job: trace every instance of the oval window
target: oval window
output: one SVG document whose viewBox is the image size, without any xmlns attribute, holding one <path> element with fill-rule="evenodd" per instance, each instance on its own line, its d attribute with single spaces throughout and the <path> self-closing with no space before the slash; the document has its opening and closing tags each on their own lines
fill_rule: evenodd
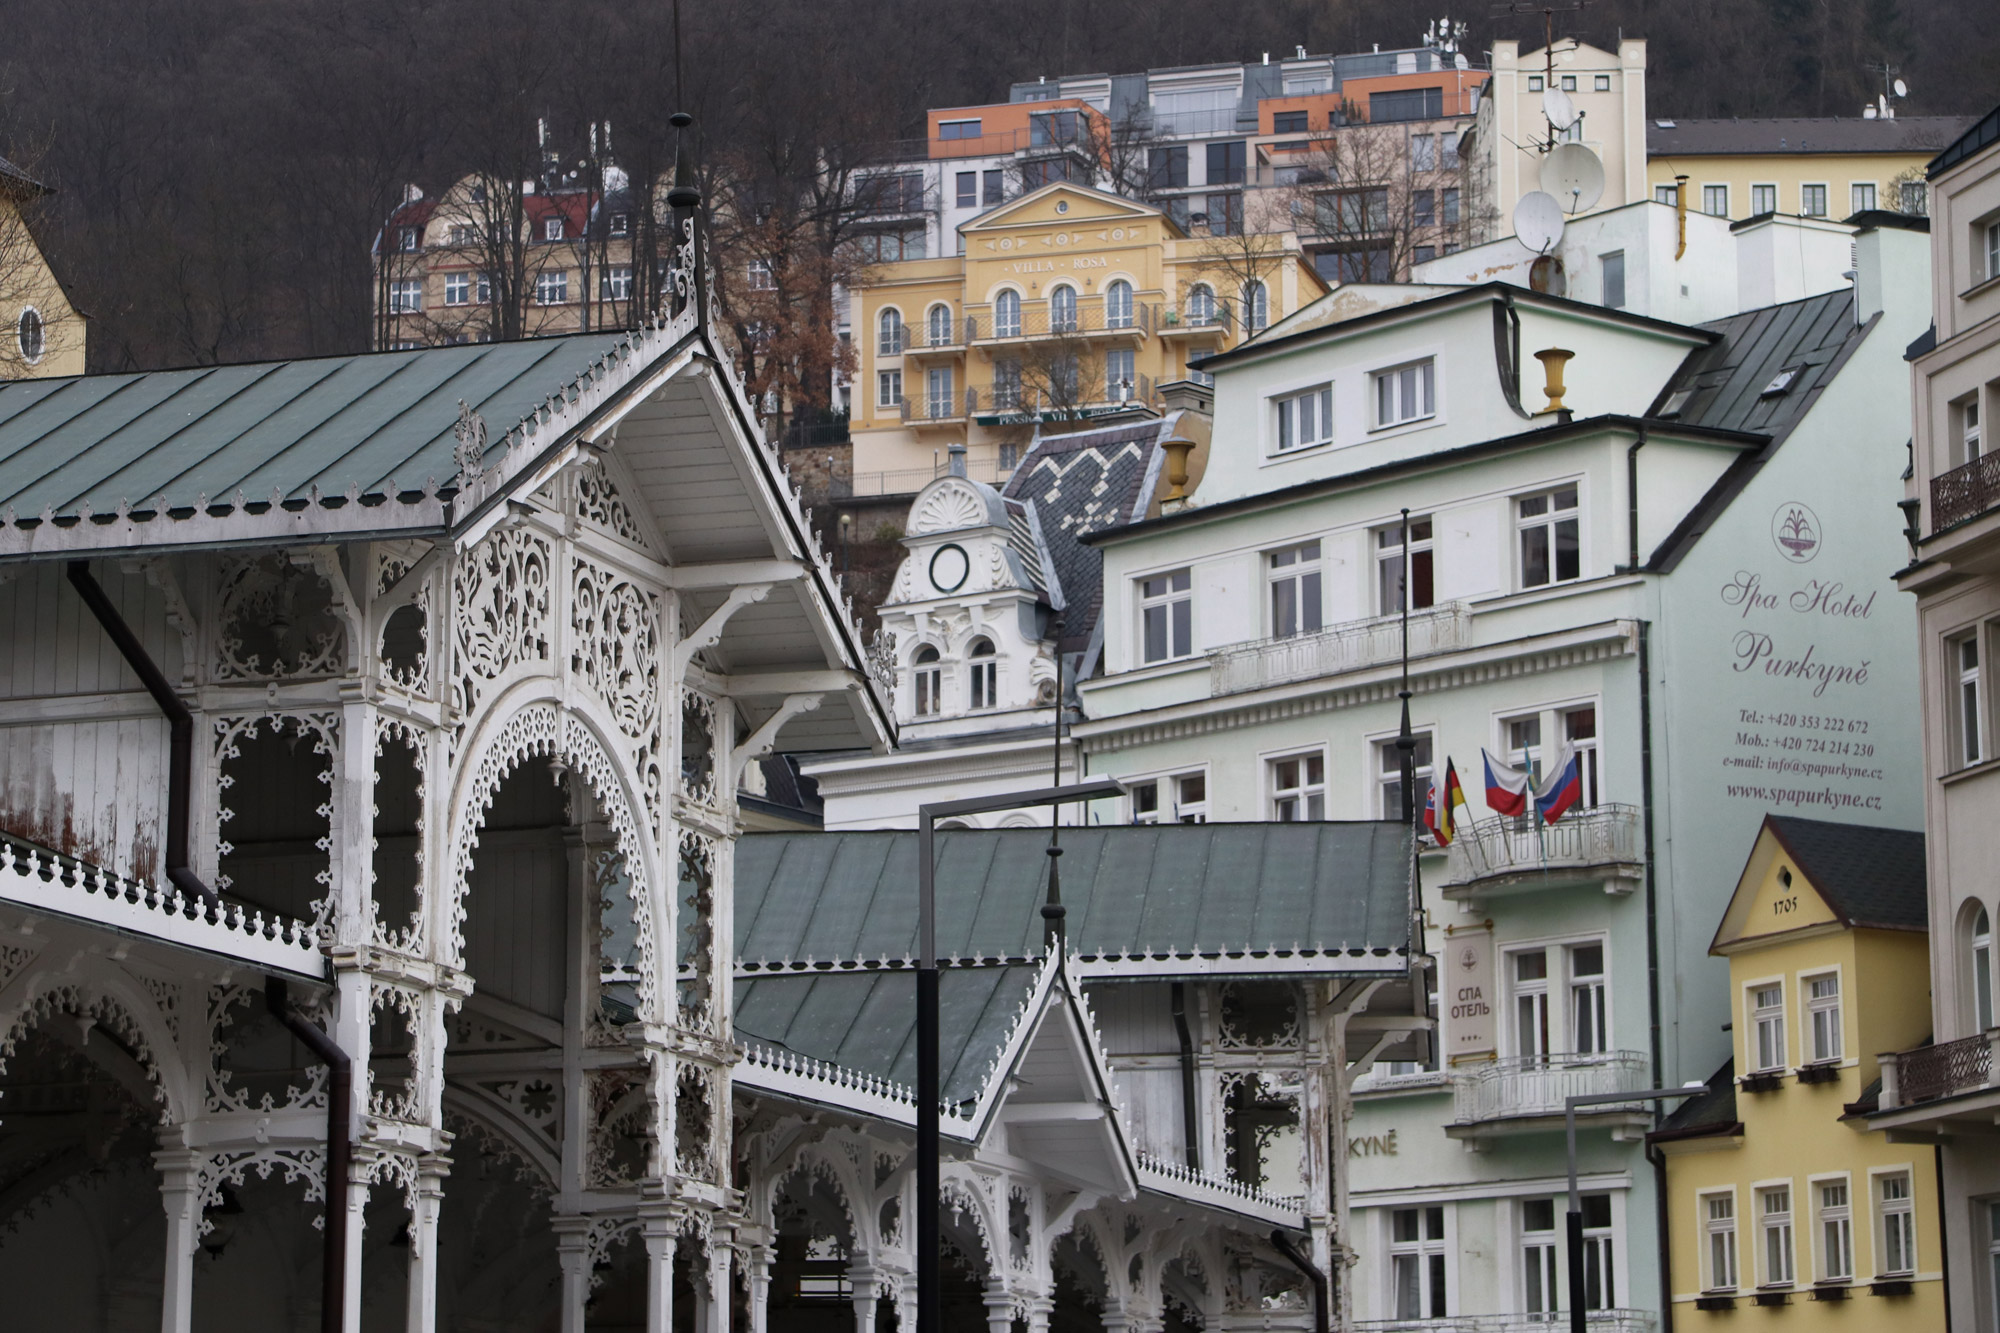
<svg viewBox="0 0 2000 1333">
<path fill-rule="evenodd" d="M 22 309 L 17 326 L 17 339 L 21 355 L 28 364 L 33 365 L 41 359 L 45 350 L 45 327 L 41 316 L 33 307 Z"/>
</svg>

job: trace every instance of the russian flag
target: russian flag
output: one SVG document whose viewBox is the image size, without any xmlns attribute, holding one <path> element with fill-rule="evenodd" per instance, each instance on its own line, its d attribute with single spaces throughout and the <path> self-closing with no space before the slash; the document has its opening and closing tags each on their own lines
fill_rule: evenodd
<svg viewBox="0 0 2000 1333">
<path fill-rule="evenodd" d="M 1535 801 L 1544 823 L 1553 824 L 1581 799 L 1582 792 L 1580 756 L 1571 748 L 1564 760 L 1536 795 Z"/>
<path fill-rule="evenodd" d="M 1525 813 L 1531 792 L 1531 775 L 1525 770 L 1497 761 L 1482 747 L 1486 786 L 1486 803 L 1491 811 L 1500 816 L 1518 816 Z"/>
</svg>

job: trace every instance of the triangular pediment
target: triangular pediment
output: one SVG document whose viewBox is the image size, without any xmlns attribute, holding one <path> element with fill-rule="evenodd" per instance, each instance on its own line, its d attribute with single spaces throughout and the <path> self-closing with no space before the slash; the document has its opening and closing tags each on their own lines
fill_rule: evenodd
<svg viewBox="0 0 2000 1333">
<path fill-rule="evenodd" d="M 1070 182 L 1058 182 L 1043 187 L 984 214 L 959 228 L 966 235 L 968 254 L 974 250 L 983 233 L 1018 231 L 1021 227 L 1041 225 L 1066 227 L 1146 220 L 1157 221 L 1172 234 L 1180 234 L 1162 211 L 1146 205 Z"/>
<path fill-rule="evenodd" d="M 1812 882 L 1806 871 L 1767 823 L 1760 832 L 1712 943 L 1711 952 L 1730 953 L 1768 941 L 1793 937 L 1800 932 L 1844 925 L 1842 918 Z"/>
</svg>

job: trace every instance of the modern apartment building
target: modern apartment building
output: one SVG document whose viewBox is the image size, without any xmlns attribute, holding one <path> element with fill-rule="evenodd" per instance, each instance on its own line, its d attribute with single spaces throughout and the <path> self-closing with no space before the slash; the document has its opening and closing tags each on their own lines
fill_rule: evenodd
<svg viewBox="0 0 2000 1333">
<path fill-rule="evenodd" d="M 2000 475 L 1987 424 L 2000 406 L 2000 109 L 1978 120 L 1929 164 L 1932 327 L 1910 347 L 1914 415 L 1906 514 L 1911 558 L 1898 583 L 1917 598 L 1931 935 L 1932 1040 L 1883 1059 L 1883 1087 L 1874 1125 L 1941 1145 L 1952 1327 L 1989 1332 L 2000 1326 L 2000 1153 L 1991 1134 L 2000 1105 L 2000 1029 L 1993 1010 L 1993 923 L 2000 915 L 1995 868 L 2000 862 L 2000 727 L 1993 703 L 1993 658 L 2000 637 Z"/>
<path fill-rule="evenodd" d="M 1965 129 L 1969 118 L 1948 116 L 1767 118 L 1655 119 L 1645 123 L 1645 177 L 1653 198 L 1672 205 L 1684 181 L 1689 209 L 1720 218 L 1743 219 L 1773 213 L 1832 220 L 1875 209 L 1921 215 L 1927 211 L 1926 167 L 1933 157 Z"/>
</svg>

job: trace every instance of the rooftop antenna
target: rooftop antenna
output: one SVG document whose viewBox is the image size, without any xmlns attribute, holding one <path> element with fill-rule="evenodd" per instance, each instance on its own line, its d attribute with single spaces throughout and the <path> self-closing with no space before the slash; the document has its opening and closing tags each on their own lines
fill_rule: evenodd
<svg viewBox="0 0 2000 1333">
<path fill-rule="evenodd" d="M 1546 115 L 1553 100 L 1551 94 L 1560 92 L 1554 69 L 1553 17 L 1558 12 L 1570 13 L 1580 11 L 1590 4 L 1592 0 L 1493 0 L 1491 14 L 1495 17 L 1507 15 L 1541 13 L 1544 19 L 1545 43 L 1544 106 Z M 1557 127 L 1551 117 L 1551 134 L 1541 150 L 1545 152 L 1554 147 L 1557 129 L 1567 129 L 1569 122 Z M 1561 105 L 1569 105 L 1567 97 L 1561 97 Z"/>
<path fill-rule="evenodd" d="M 1871 62 L 1865 67 L 1881 75 L 1883 82 L 1883 92 L 1877 96 L 1877 118 L 1893 119 L 1895 115 L 1894 102 L 1907 98 L 1909 90 L 1906 83 L 1897 76 L 1899 69 L 1884 62 Z"/>
</svg>

